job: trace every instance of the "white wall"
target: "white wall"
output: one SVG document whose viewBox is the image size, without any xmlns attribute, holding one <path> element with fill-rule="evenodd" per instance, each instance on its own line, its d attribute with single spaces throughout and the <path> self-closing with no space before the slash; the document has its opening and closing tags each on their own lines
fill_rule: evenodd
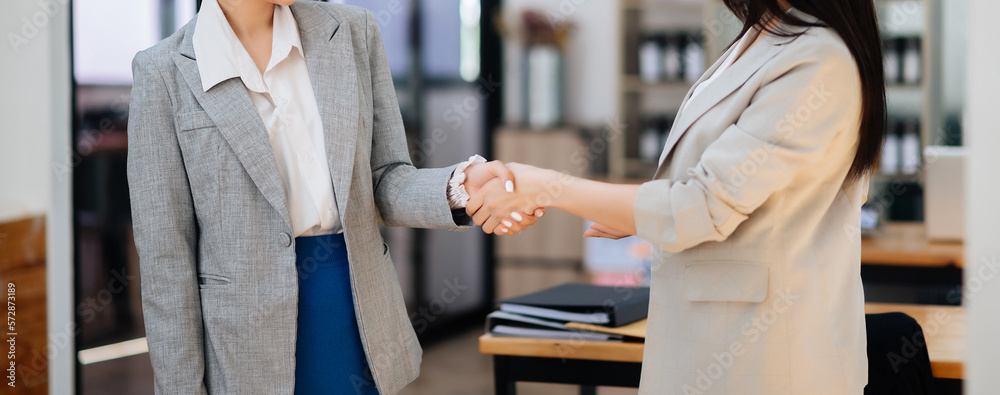
<svg viewBox="0 0 1000 395">
<path fill-rule="evenodd" d="M 4 4 L 4 12 L 0 13 L 0 31 L 4 39 L 0 48 L 0 74 L 3 78 L 3 93 L 0 97 L 0 114 L 3 120 L 0 132 L 0 221 L 47 214 L 51 195 L 49 181 L 50 146 L 52 123 L 48 113 L 51 91 L 49 76 L 50 56 L 49 52 L 50 38 L 48 14 L 43 13 L 46 26 L 38 28 L 32 18 L 35 13 L 44 11 L 33 1 L 14 1 Z M 10 33 L 23 38 L 24 42 L 16 38 L 12 45 Z M 28 20 L 27 28 L 22 17 Z"/>
<path fill-rule="evenodd" d="M 618 78 L 621 62 L 620 57 L 619 24 L 620 19 L 618 0 L 505 0 L 502 17 L 510 32 L 516 32 L 521 24 L 521 13 L 527 9 L 535 9 L 550 15 L 556 20 L 570 20 L 575 26 L 569 45 L 565 52 L 565 121 L 570 124 L 588 126 L 601 126 L 618 113 Z M 518 36 L 510 36 L 505 39 L 505 70 L 503 82 L 504 98 L 504 121 L 510 124 L 522 123 L 522 88 L 521 83 L 523 46 Z"/>
<path fill-rule="evenodd" d="M 1000 155 L 995 154 L 1000 147 L 1000 126 L 995 115 L 1000 104 L 1000 76 L 997 72 L 1000 59 L 996 38 L 1000 36 L 1000 25 L 995 21 L 1000 12 L 1000 2 L 993 0 L 970 0 L 968 28 L 969 28 L 965 126 L 965 142 L 969 155 L 966 169 L 966 244 L 965 295 L 963 302 L 968 307 L 968 363 L 965 369 L 966 393 L 974 395 L 995 394 L 1000 386 L 1000 324 L 1000 222 L 1000 184 L 996 172 L 1000 167 Z"/>
<path fill-rule="evenodd" d="M 969 0 L 944 0 L 940 7 L 942 8 L 942 25 L 941 29 L 942 51 L 941 65 L 942 69 L 942 103 L 945 115 L 950 112 L 960 112 L 964 107 L 966 79 L 965 72 L 967 65 L 967 46 L 969 35 L 967 28 L 969 13 Z"/>
<path fill-rule="evenodd" d="M 72 312 L 72 273 L 70 243 L 70 172 L 69 146 L 70 126 L 69 9 L 68 0 L 20 0 L 5 2 L 0 18 L 0 32 L 4 39 L 0 44 L 0 84 L 3 88 L 0 100 L 0 222 L 44 214 L 47 218 L 47 316 L 49 344 L 49 394 L 73 393 L 73 336 L 71 324 Z"/>
</svg>

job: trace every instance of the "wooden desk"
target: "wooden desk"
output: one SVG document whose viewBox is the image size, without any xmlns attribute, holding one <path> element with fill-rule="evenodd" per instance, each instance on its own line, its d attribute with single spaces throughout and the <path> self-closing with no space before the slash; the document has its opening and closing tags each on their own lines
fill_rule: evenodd
<svg viewBox="0 0 1000 395">
<path fill-rule="evenodd" d="M 878 265 L 924 267 L 934 268 L 939 267 L 962 267 L 964 250 L 962 242 L 940 242 L 927 240 L 923 224 L 917 223 L 886 223 L 873 233 L 872 237 L 866 237 L 862 239 L 861 261 L 863 265 Z"/>
<path fill-rule="evenodd" d="M 15 336 L 16 348 L 15 359 L 9 363 L 16 363 L 17 375 L 13 394 L 48 394 L 48 375 L 47 364 L 38 364 L 38 356 L 44 356 L 47 348 L 52 346 L 47 336 L 46 273 L 47 252 L 46 247 L 46 217 L 32 217 L 19 220 L 0 223 L 0 285 L 6 294 L 9 282 L 14 284 L 15 293 L 14 298 L 16 317 L 14 331 L 4 329 L 4 333 L 10 332 L 19 333 Z"/>
<path fill-rule="evenodd" d="M 914 318 L 922 327 L 929 354 L 933 374 L 936 378 L 955 379 L 963 379 L 963 367 L 967 349 L 966 338 L 966 317 L 964 308 L 959 306 L 896 304 L 866 303 L 865 309 L 867 314 L 874 314 L 892 312 L 902 312 Z"/>
<path fill-rule="evenodd" d="M 493 355 L 496 395 L 515 394 L 514 383 L 518 381 L 543 382 L 581 385 L 581 394 L 592 394 L 596 386 L 638 387 L 644 343 L 629 343 L 506 337 L 498 337 L 486 334 L 479 338 L 480 353 Z M 963 308 L 954 306 L 892 304 L 869 303 L 865 305 L 866 313 L 904 312 L 918 321 L 924 331 L 934 377 L 960 380 L 963 376 L 963 363 L 966 353 L 965 329 L 966 321 Z"/>
</svg>

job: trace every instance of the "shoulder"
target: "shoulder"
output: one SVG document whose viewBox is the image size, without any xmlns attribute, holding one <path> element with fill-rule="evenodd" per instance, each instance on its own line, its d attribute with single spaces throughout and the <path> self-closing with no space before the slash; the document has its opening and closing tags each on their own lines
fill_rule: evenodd
<svg viewBox="0 0 1000 395">
<path fill-rule="evenodd" d="M 771 61 L 772 65 L 768 69 L 771 78 L 777 78 L 793 70 L 809 71 L 815 77 L 819 77 L 839 79 L 843 81 L 853 81 L 859 78 L 857 63 L 847 46 L 841 38 L 833 29 L 825 27 L 809 27 L 800 36 L 788 38 L 772 36 L 773 44 L 784 47 Z"/>
<path fill-rule="evenodd" d="M 799 36 L 790 38 L 774 37 L 777 45 L 786 47 L 775 59 L 781 61 L 795 63 L 802 63 L 819 62 L 839 65 L 856 64 L 850 51 L 839 35 L 833 29 L 825 27 L 809 27 Z"/>
<path fill-rule="evenodd" d="M 787 39 L 787 43 L 781 44 L 789 47 L 788 50 L 784 51 L 785 55 L 790 57 L 815 58 L 822 60 L 843 61 L 849 61 L 853 62 L 853 57 L 843 39 L 832 28 L 824 27 L 811 27 L 807 29 L 797 38 Z"/>
<path fill-rule="evenodd" d="M 328 13 L 342 23 L 346 22 L 352 25 L 365 25 L 369 20 L 373 19 L 371 12 L 364 8 L 352 5 L 340 4 L 328 2 L 314 1 L 300 1 L 295 4 L 306 9 L 310 7 L 319 11 Z"/>
<path fill-rule="evenodd" d="M 133 70 L 138 66 L 162 70 L 166 69 L 173 64 L 172 55 L 177 53 L 188 31 L 193 32 L 197 16 L 168 37 L 162 40 L 156 44 L 144 50 L 138 52 L 133 59 Z"/>
<path fill-rule="evenodd" d="M 371 12 L 364 8 L 357 6 L 317 1 L 298 1 L 292 5 L 298 8 L 299 13 L 315 13 L 328 15 L 334 19 L 342 25 L 350 26 L 352 31 L 354 32 L 353 39 L 356 45 L 363 45 L 369 38 L 373 34 L 377 35 L 378 31 L 375 20 L 375 16 Z"/>
</svg>

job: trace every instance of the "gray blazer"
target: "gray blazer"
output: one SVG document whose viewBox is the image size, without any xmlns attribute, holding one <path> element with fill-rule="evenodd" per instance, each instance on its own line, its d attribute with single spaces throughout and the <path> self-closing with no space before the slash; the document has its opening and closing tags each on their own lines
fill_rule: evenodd
<svg viewBox="0 0 1000 395">
<path fill-rule="evenodd" d="M 286 394 L 293 393 L 297 303 L 296 259 L 285 195 L 264 126 L 240 80 L 233 78 L 203 92 L 192 43 L 196 18 L 172 36 L 137 54 L 133 63 L 134 83 L 130 104 L 128 170 L 136 248 L 140 259 L 144 319 L 157 393 Z M 419 374 L 421 350 L 408 317 L 391 259 L 379 231 L 379 222 L 392 226 L 458 229 L 469 221 L 450 210 L 446 195 L 447 182 L 454 168 L 416 169 L 410 160 L 397 101 L 379 31 L 372 15 L 361 8 L 317 2 L 297 2 L 291 8 L 300 30 L 305 57 L 323 123 L 330 170 L 347 242 L 353 296 L 364 349 L 374 376 L 357 378 L 358 386 L 376 386 L 383 395 L 396 393 Z"/>
</svg>

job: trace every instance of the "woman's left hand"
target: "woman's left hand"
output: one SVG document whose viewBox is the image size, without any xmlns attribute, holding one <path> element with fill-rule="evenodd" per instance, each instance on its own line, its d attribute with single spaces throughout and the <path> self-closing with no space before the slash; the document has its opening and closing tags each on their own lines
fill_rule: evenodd
<svg viewBox="0 0 1000 395">
<path fill-rule="evenodd" d="M 633 235 L 616 230 L 598 223 L 593 223 L 590 227 L 584 234 L 585 237 L 606 238 L 616 240 L 632 236 Z"/>
</svg>

